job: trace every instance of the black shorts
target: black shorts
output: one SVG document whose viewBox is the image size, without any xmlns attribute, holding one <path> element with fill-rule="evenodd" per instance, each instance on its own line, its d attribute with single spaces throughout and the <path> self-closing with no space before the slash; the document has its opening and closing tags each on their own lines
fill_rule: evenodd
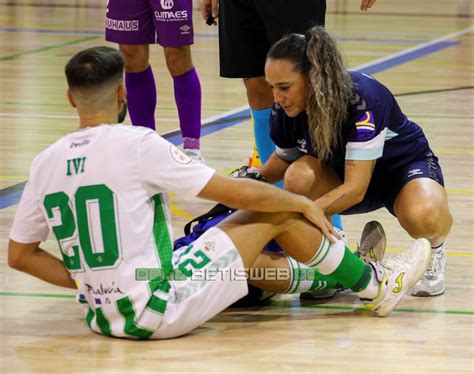
<svg viewBox="0 0 474 374">
<path fill-rule="evenodd" d="M 377 165 L 374 171 L 367 191 L 363 201 L 352 207 L 342 212 L 342 215 L 367 213 L 384 207 L 395 217 L 394 204 L 396 199 L 405 184 L 414 179 L 421 178 L 428 178 L 434 180 L 444 187 L 444 180 L 441 168 L 436 157 L 429 148 L 421 157 L 408 163 L 402 167 L 391 170 L 383 168 L 377 169 Z"/>
<path fill-rule="evenodd" d="M 307 29 L 317 25 L 324 25 L 325 20 L 326 0 L 219 0 L 219 36 L 220 76 L 231 78 L 244 78 L 264 76 L 264 67 L 266 55 L 272 44 L 288 33 L 299 33 L 304 34 Z"/>
</svg>

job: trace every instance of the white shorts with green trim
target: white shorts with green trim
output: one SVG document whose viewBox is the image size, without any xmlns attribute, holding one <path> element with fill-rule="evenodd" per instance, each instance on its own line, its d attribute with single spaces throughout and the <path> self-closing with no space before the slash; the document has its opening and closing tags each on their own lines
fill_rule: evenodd
<svg viewBox="0 0 474 374">
<path fill-rule="evenodd" d="M 248 293 L 248 288 L 243 263 L 239 253 L 230 238 L 220 229 L 213 227 L 190 245 L 175 251 L 173 255 L 174 275 L 175 279 L 170 282 L 171 287 L 167 305 L 162 322 L 150 339 L 162 339 L 176 337 L 187 333 L 213 317 Z"/>
</svg>

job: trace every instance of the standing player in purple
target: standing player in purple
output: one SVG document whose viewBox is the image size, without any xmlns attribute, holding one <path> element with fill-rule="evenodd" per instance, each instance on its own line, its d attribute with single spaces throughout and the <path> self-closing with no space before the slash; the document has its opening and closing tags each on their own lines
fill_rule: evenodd
<svg viewBox="0 0 474 374">
<path fill-rule="evenodd" d="M 284 178 L 286 189 L 310 197 L 323 209 L 326 215 L 366 213 L 384 207 L 397 218 L 401 226 L 414 238 L 424 237 L 430 240 L 432 251 L 431 263 L 424 276 L 413 288 L 414 296 L 436 296 L 445 292 L 444 275 L 446 263 L 444 243 L 452 224 L 442 173 L 437 157 L 433 153 L 421 128 L 403 113 L 389 90 L 370 76 L 355 72 L 347 72 L 335 42 L 322 27 L 314 27 L 304 35 L 291 34 L 278 41 L 269 51 L 265 68 L 266 78 L 273 91 L 276 104 L 273 108 L 271 122 L 271 136 L 277 147 L 275 152 L 260 172 L 271 182 Z"/>
<path fill-rule="evenodd" d="M 183 139 L 183 149 L 188 156 L 199 161 L 204 162 L 200 149 L 201 117 L 201 87 L 199 78 L 192 62 L 190 47 L 193 43 L 192 0 L 109 0 L 107 5 L 106 28 L 106 40 L 117 43 L 126 61 L 125 71 L 126 75 L 125 79 L 130 116 L 133 124 L 155 129 L 155 122 L 154 115 L 157 99 L 155 82 L 153 72 L 149 62 L 149 44 L 160 44 L 163 48 L 168 70 L 173 78 L 175 99 L 178 111 L 181 131 Z"/>
</svg>

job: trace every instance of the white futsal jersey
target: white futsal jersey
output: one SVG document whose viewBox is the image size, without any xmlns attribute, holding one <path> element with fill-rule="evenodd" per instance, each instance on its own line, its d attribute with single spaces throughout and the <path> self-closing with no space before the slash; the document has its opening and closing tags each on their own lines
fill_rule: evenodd
<svg viewBox="0 0 474 374">
<path fill-rule="evenodd" d="M 196 196 L 214 175 L 214 170 L 192 160 L 153 131 L 142 127 L 128 127 L 120 125 L 102 125 L 80 130 L 61 139 L 37 156 L 31 166 L 29 180 L 23 193 L 10 235 L 11 239 L 21 243 L 45 241 L 51 229 L 58 241 L 65 266 L 70 272 L 78 287 L 78 300 L 85 306 L 87 323 L 94 331 L 107 335 L 141 338 L 149 338 L 160 323 L 167 304 L 169 283 L 165 281 L 149 281 L 170 271 L 172 267 L 172 233 L 167 192 Z"/>
</svg>

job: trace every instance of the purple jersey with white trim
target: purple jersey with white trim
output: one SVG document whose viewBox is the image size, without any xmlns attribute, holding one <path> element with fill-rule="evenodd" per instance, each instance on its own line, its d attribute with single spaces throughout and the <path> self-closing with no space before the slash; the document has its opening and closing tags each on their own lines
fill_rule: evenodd
<svg viewBox="0 0 474 374">
<path fill-rule="evenodd" d="M 391 92 L 383 85 L 370 76 L 356 72 L 350 72 L 354 87 L 354 97 L 349 106 L 347 119 L 342 125 L 342 138 L 338 145 L 334 148 L 333 157 L 327 162 L 334 167 L 339 175 L 343 176 L 345 160 L 377 160 L 376 169 L 393 170 L 401 167 L 423 156 L 429 148 L 428 142 L 421 128 L 415 123 L 411 121 L 402 112 Z M 272 110 L 270 130 L 271 136 L 277 147 L 283 150 L 296 148 L 300 151 L 317 157 L 317 152 L 312 143 L 305 112 L 293 118 L 288 117 L 280 106 L 275 105 Z"/>
</svg>

